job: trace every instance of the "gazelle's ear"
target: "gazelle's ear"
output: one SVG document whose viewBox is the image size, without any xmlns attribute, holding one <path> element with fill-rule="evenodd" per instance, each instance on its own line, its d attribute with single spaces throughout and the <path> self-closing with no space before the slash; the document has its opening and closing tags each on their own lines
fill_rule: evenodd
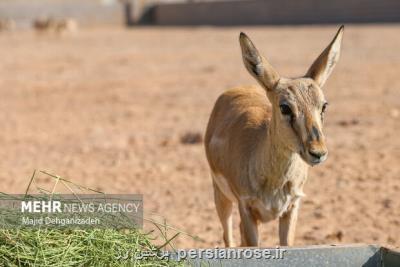
<svg viewBox="0 0 400 267">
<path fill-rule="evenodd" d="M 332 41 L 328 46 L 319 56 L 314 62 L 307 72 L 305 76 L 311 78 L 321 87 L 322 87 L 328 78 L 335 66 L 339 59 L 342 39 L 343 34 L 344 30 L 343 24 L 338 31 L 336 35 Z"/>
<path fill-rule="evenodd" d="M 279 75 L 273 68 L 266 60 L 266 59 L 261 56 L 256 48 L 249 38 L 244 33 L 240 33 L 239 39 L 242 52 L 243 61 L 246 68 L 253 77 L 268 91 L 272 90 L 275 86 L 279 79 Z"/>
</svg>

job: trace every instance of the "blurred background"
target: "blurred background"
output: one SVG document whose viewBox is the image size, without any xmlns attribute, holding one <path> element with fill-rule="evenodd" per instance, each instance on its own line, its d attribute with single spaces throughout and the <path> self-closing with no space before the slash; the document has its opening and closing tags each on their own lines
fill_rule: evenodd
<svg viewBox="0 0 400 267">
<path fill-rule="evenodd" d="M 0 192 L 23 193 L 34 169 L 44 169 L 91 188 L 111 193 L 143 193 L 146 217 L 163 217 L 174 227 L 200 237 L 198 241 L 183 235 L 175 242 L 178 248 L 222 246 L 222 232 L 214 206 L 212 186 L 202 142 L 208 118 L 217 96 L 234 85 L 256 84 L 242 65 L 238 37 L 240 31 L 246 32 L 265 56 L 284 77 L 302 76 L 313 61 L 332 39 L 340 24 L 346 24 L 341 59 L 324 89 L 329 105 L 325 127 L 330 156 L 324 164 L 311 169 L 300 214 L 296 236 L 296 245 L 364 242 L 400 246 L 400 140 L 398 136 L 400 129 L 400 23 L 400 2 L 396 0 L 350 0 L 320 1 L 315 0 L 161 1 L 0 0 Z M 277 245 L 277 222 L 261 226 L 262 247 Z M 43 177 L 42 183 L 52 183 L 48 177 Z M 240 239 L 236 226 L 236 240 Z"/>
</svg>

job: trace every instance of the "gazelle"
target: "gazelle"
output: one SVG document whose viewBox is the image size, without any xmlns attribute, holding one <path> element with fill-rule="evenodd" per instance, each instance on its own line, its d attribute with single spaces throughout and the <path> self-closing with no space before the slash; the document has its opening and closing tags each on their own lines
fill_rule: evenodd
<svg viewBox="0 0 400 267">
<path fill-rule="evenodd" d="M 258 224 L 279 218 L 279 232 L 280 244 L 284 246 L 293 245 L 300 200 L 303 196 L 303 187 L 307 178 L 308 166 L 313 166 L 324 161 L 328 153 L 322 128 L 327 102 L 321 89 L 339 59 L 340 49 L 344 28 L 342 25 L 333 40 L 314 62 L 304 76 L 299 78 L 282 78 L 259 52 L 251 41 L 244 33 L 240 33 L 240 44 L 245 67 L 261 86 L 238 87 L 225 92 L 217 100 L 209 120 L 205 138 L 205 148 L 213 180 L 215 204 L 223 229 L 223 239 L 227 247 L 234 246 L 232 231 L 232 214 L 233 204 L 237 201 L 240 215 L 241 246 L 255 246 L 259 245 Z"/>
</svg>

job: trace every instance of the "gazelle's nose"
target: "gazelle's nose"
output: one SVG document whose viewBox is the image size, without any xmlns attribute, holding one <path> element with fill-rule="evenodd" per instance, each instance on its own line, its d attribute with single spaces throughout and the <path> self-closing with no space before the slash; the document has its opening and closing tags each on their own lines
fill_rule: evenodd
<svg viewBox="0 0 400 267">
<path fill-rule="evenodd" d="M 311 162 L 317 164 L 322 162 L 326 160 L 328 152 L 327 150 L 309 150 L 308 152 L 311 157 Z"/>
<path fill-rule="evenodd" d="M 316 151 L 310 150 L 308 151 L 311 156 L 315 158 L 320 159 L 326 155 L 327 153 L 327 151 Z"/>
</svg>

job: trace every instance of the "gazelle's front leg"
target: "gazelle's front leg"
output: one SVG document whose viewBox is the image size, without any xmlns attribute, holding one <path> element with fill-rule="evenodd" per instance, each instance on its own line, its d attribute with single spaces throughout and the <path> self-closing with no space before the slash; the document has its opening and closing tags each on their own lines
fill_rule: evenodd
<svg viewBox="0 0 400 267">
<path fill-rule="evenodd" d="M 282 215 L 279 219 L 279 231 L 280 245 L 283 246 L 292 246 L 294 242 L 296 225 L 297 221 L 299 205 L 300 205 L 300 200 L 297 200 L 287 212 Z"/>
<path fill-rule="evenodd" d="M 239 201 L 239 211 L 241 220 L 240 224 L 241 238 L 241 246 L 243 247 L 254 246 L 258 246 L 258 223 L 256 219 L 252 214 L 251 211 L 247 205 L 243 201 Z"/>
</svg>

